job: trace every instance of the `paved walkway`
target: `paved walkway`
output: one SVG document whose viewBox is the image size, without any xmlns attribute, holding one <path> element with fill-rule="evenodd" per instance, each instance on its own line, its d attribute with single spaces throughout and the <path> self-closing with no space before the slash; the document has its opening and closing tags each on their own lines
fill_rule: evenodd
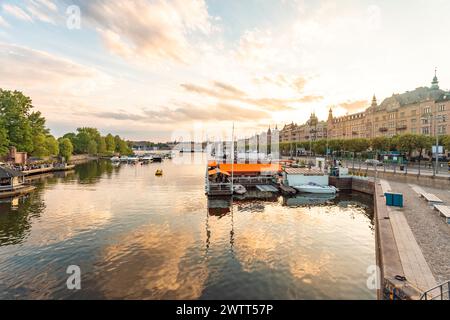
<svg viewBox="0 0 450 320">
<path fill-rule="evenodd" d="M 420 198 L 417 191 L 421 189 L 426 192 L 434 195 L 444 201 L 444 205 L 450 205 L 450 190 L 447 188 L 434 188 L 423 186 L 410 185 L 399 182 L 389 181 L 390 186 L 394 192 L 403 193 L 405 206 L 403 212 L 406 220 L 430 268 L 438 283 L 442 283 L 446 281 L 450 280 L 450 226 L 446 224 L 445 219 L 438 214 L 427 202 L 424 198 Z"/>
<path fill-rule="evenodd" d="M 395 239 L 399 252 L 400 258 L 405 275 L 408 281 L 418 289 L 424 291 L 433 287 L 437 284 L 430 268 L 422 252 L 408 223 L 404 213 L 408 214 L 409 209 L 409 205 L 400 210 L 400 208 L 388 207 L 389 215 Z M 391 187 L 389 182 L 385 180 L 380 180 L 380 182 L 383 192 L 392 191 L 398 192 Z M 403 184 L 405 188 L 410 186 Z M 403 193 L 408 191 L 403 189 Z"/>
</svg>

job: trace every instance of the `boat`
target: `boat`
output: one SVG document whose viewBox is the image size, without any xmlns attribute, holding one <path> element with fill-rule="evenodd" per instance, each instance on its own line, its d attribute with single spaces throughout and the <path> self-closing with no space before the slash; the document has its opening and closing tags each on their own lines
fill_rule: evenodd
<svg viewBox="0 0 450 320">
<path fill-rule="evenodd" d="M 157 155 L 153 155 L 152 158 L 152 162 L 162 162 L 163 160 L 161 156 Z"/>
<path fill-rule="evenodd" d="M 115 162 L 119 162 L 120 160 L 120 158 L 116 156 L 114 156 L 110 158 L 110 161 Z"/>
<path fill-rule="evenodd" d="M 158 176 L 162 176 L 163 174 L 163 170 L 162 169 L 158 169 L 157 171 L 156 169 L 155 175 Z"/>
<path fill-rule="evenodd" d="M 236 194 L 241 195 L 246 193 L 247 192 L 246 188 L 242 185 L 238 184 L 234 185 L 233 186 L 233 192 Z"/>
<path fill-rule="evenodd" d="M 121 162 L 127 162 L 128 160 L 128 156 L 122 156 L 119 158 Z"/>
<path fill-rule="evenodd" d="M 340 190 L 333 186 L 320 185 L 316 183 L 312 182 L 310 182 L 310 183 L 302 185 L 296 186 L 293 187 L 300 192 L 306 193 L 325 194 L 335 194 Z"/>
</svg>

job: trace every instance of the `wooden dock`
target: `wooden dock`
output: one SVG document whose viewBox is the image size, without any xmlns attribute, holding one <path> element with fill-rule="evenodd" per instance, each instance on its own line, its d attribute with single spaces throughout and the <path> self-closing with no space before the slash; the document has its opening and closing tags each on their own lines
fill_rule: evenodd
<svg viewBox="0 0 450 320">
<path fill-rule="evenodd" d="M 20 187 L 13 190 L 7 191 L 1 191 L 0 194 L 0 198 L 11 198 L 17 196 L 23 195 L 29 193 L 37 188 L 34 186 L 29 185 L 25 185 L 25 186 Z"/>
<path fill-rule="evenodd" d="M 279 187 L 282 193 L 286 195 L 293 195 L 297 193 L 297 190 L 291 187 L 287 186 L 283 184 L 280 184 Z"/>
<path fill-rule="evenodd" d="M 27 170 L 22 171 L 22 172 L 25 176 L 41 174 L 55 172 L 66 171 L 73 170 L 75 167 L 75 165 L 67 165 L 65 166 L 53 166 L 35 169 Z"/>
</svg>

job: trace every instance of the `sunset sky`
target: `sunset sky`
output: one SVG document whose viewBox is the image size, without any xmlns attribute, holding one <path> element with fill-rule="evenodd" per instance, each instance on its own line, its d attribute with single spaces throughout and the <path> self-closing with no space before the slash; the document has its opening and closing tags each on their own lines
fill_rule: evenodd
<svg viewBox="0 0 450 320">
<path fill-rule="evenodd" d="M 250 134 L 268 127 L 292 122 L 303 123 L 314 110 L 320 119 L 326 119 L 330 105 L 337 116 L 364 109 L 375 93 L 379 101 L 395 93 L 430 85 L 436 66 L 441 88 L 450 89 L 449 0 L 384 1 L 234 0 L 114 0 L 21 0 L 0 0 L 0 88 L 20 90 L 32 97 L 35 107 L 45 115 L 52 133 L 58 136 L 82 126 L 95 126 L 105 133 L 112 132 L 134 140 L 166 141 L 173 138 L 175 130 L 190 130 L 201 127 L 212 131 L 229 127 L 232 121 L 243 134 Z M 81 28 L 75 28 L 66 10 L 72 5 L 79 6 L 81 15 Z"/>
</svg>

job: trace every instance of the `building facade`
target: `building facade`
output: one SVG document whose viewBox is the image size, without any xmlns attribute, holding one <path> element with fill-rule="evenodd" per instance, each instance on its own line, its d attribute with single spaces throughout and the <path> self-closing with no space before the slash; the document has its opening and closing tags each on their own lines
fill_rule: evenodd
<svg viewBox="0 0 450 320">
<path fill-rule="evenodd" d="M 394 94 L 379 104 L 374 95 L 370 106 L 362 112 L 347 115 L 340 117 L 334 117 L 330 108 L 327 121 L 319 121 L 313 113 L 307 123 L 300 125 L 292 123 L 284 126 L 280 133 L 280 142 L 296 142 L 321 139 L 325 138 L 334 139 L 370 138 L 383 136 L 391 137 L 397 134 L 413 133 L 433 136 L 450 134 L 450 92 L 440 89 L 436 73 L 430 87 L 422 87 L 400 94 Z"/>
</svg>

